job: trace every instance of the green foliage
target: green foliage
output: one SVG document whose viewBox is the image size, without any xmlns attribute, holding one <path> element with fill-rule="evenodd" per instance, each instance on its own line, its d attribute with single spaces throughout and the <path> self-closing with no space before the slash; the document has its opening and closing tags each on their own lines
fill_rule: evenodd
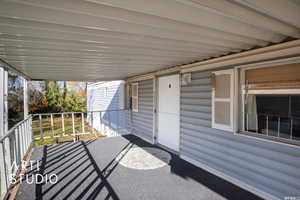
<svg viewBox="0 0 300 200">
<path fill-rule="evenodd" d="M 65 107 L 67 111 L 72 111 L 81 112 L 86 111 L 86 98 L 83 98 L 77 95 L 73 92 L 71 92 L 67 94 L 65 102 Z"/>
<path fill-rule="evenodd" d="M 64 101 L 63 96 L 57 83 L 58 82 L 52 81 L 46 81 L 46 98 L 48 107 L 52 109 L 50 110 L 53 112 L 61 112 L 63 109 L 63 105 Z"/>
<path fill-rule="evenodd" d="M 86 93 L 80 90 L 78 91 L 68 91 L 66 87 L 66 81 L 61 88 L 56 81 L 45 81 L 45 93 L 38 91 L 30 91 L 30 113 L 43 113 L 66 112 L 77 112 L 81 111 L 82 112 L 86 111 Z"/>
</svg>

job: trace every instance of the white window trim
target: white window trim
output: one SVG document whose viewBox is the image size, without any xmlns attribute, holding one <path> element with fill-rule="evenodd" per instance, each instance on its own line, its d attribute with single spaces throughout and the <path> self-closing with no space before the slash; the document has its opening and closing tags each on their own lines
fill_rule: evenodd
<svg viewBox="0 0 300 200">
<path fill-rule="evenodd" d="M 134 112 L 138 112 L 139 108 L 138 103 L 139 105 L 139 87 L 138 83 L 132 83 L 131 86 L 132 86 L 131 88 L 133 89 L 133 86 L 136 86 L 137 90 L 136 92 L 136 96 L 133 96 L 133 91 L 131 91 L 132 103 L 132 111 Z M 136 110 L 133 105 L 133 100 L 136 99 L 137 104 L 136 106 Z"/>
<path fill-rule="evenodd" d="M 245 75 L 247 70 L 255 69 L 260 68 L 264 68 L 276 66 L 278 65 L 270 65 L 268 66 L 250 67 L 245 68 L 241 69 L 240 73 L 241 81 L 240 80 L 241 88 L 241 94 L 242 96 L 241 101 L 242 107 L 241 116 L 243 120 L 242 127 L 242 131 L 247 132 L 246 130 L 245 123 L 245 97 L 246 93 L 245 91 L 246 81 L 246 77 Z M 277 95 L 284 94 L 300 94 L 300 89 L 277 89 L 273 90 L 252 90 L 247 94 L 275 94 L 273 95 L 279 94 Z M 292 64 L 290 63 L 284 63 L 287 64 Z"/>
<path fill-rule="evenodd" d="M 234 69 L 227 69 L 229 70 L 225 70 L 217 71 L 213 72 L 213 74 L 218 75 L 225 74 L 229 74 L 231 75 L 230 86 L 230 98 L 225 98 L 227 99 L 221 98 L 216 98 L 215 95 L 215 88 L 212 89 L 212 128 L 228 131 L 233 132 L 234 130 L 234 120 L 235 122 L 234 115 L 234 110 L 235 112 L 234 104 L 235 82 L 235 74 Z M 216 99 L 217 101 L 230 102 L 230 124 L 229 126 L 221 124 L 215 123 L 215 103 Z"/>
<path fill-rule="evenodd" d="M 258 66 L 236 67 L 240 69 L 239 77 L 240 76 L 241 77 L 239 83 L 241 87 L 240 86 L 241 102 L 241 111 L 238 112 L 238 115 L 242 118 L 242 122 L 241 127 L 238 132 L 241 133 L 248 133 L 251 135 L 242 134 L 238 134 L 240 135 L 257 139 L 269 142 L 282 144 L 298 148 L 300 147 L 294 145 L 300 145 L 300 143 L 296 140 L 294 140 L 283 138 L 271 136 L 262 136 L 255 133 L 246 131 L 245 122 L 245 94 L 246 77 L 245 75 L 247 70 L 255 69 L 260 68 L 265 68 L 272 67 L 280 65 L 288 64 L 299 63 L 300 60 L 297 60 L 297 62 L 291 62 L 269 63 L 266 65 Z M 276 90 L 253 90 L 249 93 L 252 94 L 300 94 L 300 89 L 288 89 L 286 90 L 282 89 L 278 89 Z M 273 140 L 269 139 L 274 139 L 274 142 Z M 286 92 L 288 91 L 289 93 Z"/>
<path fill-rule="evenodd" d="M 269 89 L 271 90 L 252 90 L 248 91 L 248 94 L 300 94 L 300 89 L 277 89 L 273 90 Z M 244 92 L 245 94 L 245 91 Z"/>
</svg>

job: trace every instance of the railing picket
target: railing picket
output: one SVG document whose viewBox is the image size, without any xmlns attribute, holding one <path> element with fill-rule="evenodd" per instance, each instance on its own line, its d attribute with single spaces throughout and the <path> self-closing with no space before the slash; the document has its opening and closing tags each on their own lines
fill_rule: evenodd
<svg viewBox="0 0 300 200">
<path fill-rule="evenodd" d="M 25 156 L 26 150 L 26 146 L 25 131 L 26 131 L 25 128 L 25 123 L 24 123 L 20 125 L 22 132 L 22 140 L 23 154 L 23 158 Z"/>
<path fill-rule="evenodd" d="M 246 127 L 248 132 L 249 128 L 249 114 L 247 112 L 246 117 L 246 119 L 247 125 Z"/>
<path fill-rule="evenodd" d="M 30 136 L 29 134 L 30 142 L 30 144 L 33 140 L 34 142 L 34 137 L 32 127 L 32 116 L 30 116 L 29 123 L 29 130 Z"/>
<path fill-rule="evenodd" d="M 278 134 L 277 132 L 278 135 L 276 136 L 280 137 L 280 117 L 278 117 Z"/>
<path fill-rule="evenodd" d="M 64 117 L 64 113 L 61 114 L 62 127 L 62 131 L 61 136 L 64 136 L 65 134 L 65 130 Z"/>
<path fill-rule="evenodd" d="M 258 133 L 258 115 L 256 113 L 256 133 Z"/>
<path fill-rule="evenodd" d="M 17 163 L 15 164 L 19 164 L 19 162 L 21 159 L 21 154 L 20 143 L 19 128 L 16 128 L 15 131 L 16 135 L 15 133 L 16 139 L 16 149 L 17 159 Z"/>
<path fill-rule="evenodd" d="M 85 128 L 84 117 L 84 113 L 81 113 L 82 125 L 82 133 L 85 133 Z"/>
<path fill-rule="evenodd" d="M 110 135 L 111 133 L 111 120 L 110 111 L 106 112 L 108 113 L 108 117 L 109 127 L 109 131 L 108 129 Z"/>
<path fill-rule="evenodd" d="M 20 159 L 23 159 L 24 153 L 23 154 L 23 149 L 22 134 L 22 130 L 21 126 L 18 127 L 19 129 L 18 133 L 19 137 L 19 143 L 20 155 Z"/>
<path fill-rule="evenodd" d="M 39 114 L 39 119 L 40 133 L 40 139 L 44 140 L 42 139 L 44 139 L 43 133 L 42 120 L 42 116 L 43 115 Z"/>
<path fill-rule="evenodd" d="M 102 113 L 100 110 L 99 115 L 100 119 L 99 117 L 100 126 L 100 134 L 103 134 L 103 130 L 102 121 Z"/>
<path fill-rule="evenodd" d="M 118 132 L 119 126 L 119 122 L 120 124 L 119 120 L 120 120 L 119 114 L 116 110 L 117 114 L 117 117 L 116 128 Z"/>
<path fill-rule="evenodd" d="M 0 187 L 1 195 L 6 193 L 9 188 L 11 184 L 10 180 L 12 175 L 13 177 L 21 166 L 22 160 L 28 151 L 31 144 L 33 135 L 28 132 L 32 130 L 31 126 L 32 120 L 31 115 L 29 117 L 18 123 L 7 132 L 0 138 L 0 177 L 1 181 L 0 182 Z"/>
<path fill-rule="evenodd" d="M 24 157 L 26 153 L 26 148 L 27 150 L 26 145 L 26 138 L 25 140 L 26 136 L 26 132 L 24 131 L 26 131 L 25 127 L 25 123 L 24 123 L 21 125 L 22 129 L 22 135 L 23 149 L 23 157 Z"/>
<path fill-rule="evenodd" d="M 25 150 L 27 150 L 28 146 L 28 120 L 26 120 L 24 124 L 24 132 L 25 146 Z"/>
<path fill-rule="evenodd" d="M 51 122 L 51 126 L 52 138 L 53 138 L 55 133 L 54 132 L 54 125 L 53 114 L 51 114 L 50 117 Z"/>
<path fill-rule="evenodd" d="M 294 138 L 293 137 L 293 119 L 291 117 L 291 121 L 290 134 L 290 139 Z"/>
<path fill-rule="evenodd" d="M 268 118 L 268 114 L 266 117 L 266 132 L 268 136 L 269 134 L 269 129 Z"/>
<path fill-rule="evenodd" d="M 8 191 L 7 190 L 9 186 L 8 179 L 8 173 L 7 169 L 6 158 L 5 154 L 6 154 L 5 150 L 5 146 L 4 141 L 0 143 L 1 145 L 2 155 L 3 161 L 0 163 L 3 164 L 4 177 L 3 177 L 5 180 L 5 186 L 4 190 L 5 189 L 4 191 Z"/>
<path fill-rule="evenodd" d="M 9 137 L 5 139 L 3 143 L 4 143 L 5 152 L 6 158 L 4 161 L 6 162 L 6 170 L 8 174 L 11 174 L 11 170 L 10 172 L 12 166 L 12 162 L 11 151 L 10 152 L 11 146 L 10 141 Z M 9 176 L 8 178 L 8 183 L 9 181 Z"/>
<path fill-rule="evenodd" d="M 28 149 L 30 145 L 30 137 L 29 136 L 30 134 L 29 129 L 30 131 L 29 126 L 30 128 L 29 124 L 29 120 L 30 119 L 26 120 L 25 127 L 26 130 L 25 131 L 26 135 L 25 133 L 26 143 L 26 149 Z"/>
<path fill-rule="evenodd" d="M 31 123 L 32 123 L 31 120 L 31 116 L 28 120 L 28 132 L 27 136 L 28 140 L 28 149 L 30 147 L 32 140 L 32 136 L 33 132 L 32 134 Z"/>
<path fill-rule="evenodd" d="M 94 114 L 95 113 L 91 112 L 91 122 L 92 134 L 94 134 Z"/>
<path fill-rule="evenodd" d="M 70 114 L 72 115 L 72 127 L 74 139 L 74 141 L 76 141 L 76 137 L 75 128 L 75 124 L 74 113 Z"/>
<path fill-rule="evenodd" d="M 15 129 L 15 134 L 13 134 L 13 135 L 12 139 L 13 137 L 14 151 L 13 150 L 14 157 L 14 162 L 17 163 L 18 155 L 17 138 L 16 140 L 16 131 Z M 16 168 L 15 171 L 17 170 Z"/>
</svg>

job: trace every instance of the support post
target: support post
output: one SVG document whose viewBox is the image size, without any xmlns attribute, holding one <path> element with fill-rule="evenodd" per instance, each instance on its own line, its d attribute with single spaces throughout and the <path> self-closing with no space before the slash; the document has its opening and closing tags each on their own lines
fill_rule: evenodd
<svg viewBox="0 0 300 200">
<path fill-rule="evenodd" d="M 28 81 L 24 78 L 23 77 L 23 81 L 24 95 L 23 93 L 24 97 L 23 96 L 24 100 L 24 119 L 28 119 L 27 118 L 29 115 L 29 109 L 28 102 L 29 104 L 28 97 Z"/>
<path fill-rule="evenodd" d="M 0 137 L 4 135 L 8 130 L 8 111 L 7 100 L 8 88 L 7 90 L 8 84 L 8 73 L 3 66 L 0 65 Z"/>
<path fill-rule="evenodd" d="M 0 65 L 0 137 L 4 135 L 4 67 L 3 69 Z"/>
<path fill-rule="evenodd" d="M 7 133 L 8 131 L 8 71 L 6 70 L 4 70 L 4 133 Z"/>
</svg>

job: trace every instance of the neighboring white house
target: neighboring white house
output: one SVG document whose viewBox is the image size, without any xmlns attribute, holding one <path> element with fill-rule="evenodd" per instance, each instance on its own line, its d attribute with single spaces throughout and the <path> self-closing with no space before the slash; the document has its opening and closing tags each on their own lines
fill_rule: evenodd
<svg viewBox="0 0 300 200">
<path fill-rule="evenodd" d="M 127 129 L 128 121 L 126 117 L 127 112 L 124 109 L 125 100 L 124 96 L 125 86 L 125 81 L 111 81 L 109 82 L 100 82 L 89 84 L 87 88 L 87 110 L 92 112 L 97 111 L 105 111 L 100 113 L 96 112 L 92 114 L 89 114 L 88 119 L 89 123 L 96 129 L 106 136 L 116 136 L 128 133 Z M 100 124 L 100 120 L 102 120 L 102 127 Z"/>
</svg>

